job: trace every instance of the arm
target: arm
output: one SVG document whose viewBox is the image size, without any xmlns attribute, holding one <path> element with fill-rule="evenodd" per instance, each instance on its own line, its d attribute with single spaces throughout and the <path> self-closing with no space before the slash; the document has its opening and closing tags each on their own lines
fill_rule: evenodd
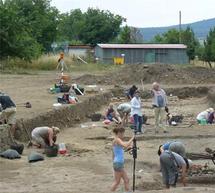
<svg viewBox="0 0 215 193">
<path fill-rule="evenodd" d="M 185 163 L 182 167 L 182 170 L 181 181 L 184 186 L 186 186 L 186 165 Z"/>
<path fill-rule="evenodd" d="M 54 136 L 53 131 L 53 129 L 51 128 L 49 128 L 48 133 L 49 145 L 52 146 L 53 146 L 54 142 L 53 139 L 53 134 Z"/>
<path fill-rule="evenodd" d="M 129 141 L 125 142 L 123 141 L 119 138 L 116 139 L 116 143 L 119 145 L 124 146 L 122 147 L 127 148 L 132 144 L 134 137 L 134 135 Z"/>
<path fill-rule="evenodd" d="M 137 99 L 132 99 L 131 102 L 131 107 L 134 108 L 138 109 L 142 107 L 141 106 L 136 100 Z"/>
</svg>

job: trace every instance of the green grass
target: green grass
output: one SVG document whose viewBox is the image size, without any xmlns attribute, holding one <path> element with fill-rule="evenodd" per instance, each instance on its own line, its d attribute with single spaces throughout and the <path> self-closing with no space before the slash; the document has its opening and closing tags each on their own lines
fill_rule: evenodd
<svg viewBox="0 0 215 193">
<path fill-rule="evenodd" d="M 57 62 L 59 57 L 58 55 L 54 55 L 50 54 L 52 55 L 44 55 L 37 59 L 30 62 L 25 61 L 17 58 L 8 60 L 0 61 L 0 73 L 19 74 L 31 74 L 36 72 L 37 71 L 49 71 L 56 70 L 57 66 Z M 103 71 L 101 72 L 111 71 L 116 69 L 120 67 L 118 65 L 108 64 L 93 63 L 91 62 L 87 64 L 82 63 L 82 62 L 75 59 L 71 56 L 65 56 L 64 60 L 66 64 L 71 72 L 78 71 L 78 72 L 82 71 L 87 72 L 98 72 Z"/>
</svg>

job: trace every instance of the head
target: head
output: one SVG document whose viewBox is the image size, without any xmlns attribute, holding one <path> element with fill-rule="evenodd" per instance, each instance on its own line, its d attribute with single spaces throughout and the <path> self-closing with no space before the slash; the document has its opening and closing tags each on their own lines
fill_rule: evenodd
<svg viewBox="0 0 215 193">
<path fill-rule="evenodd" d="M 134 86 L 133 84 L 132 89 L 137 90 L 138 89 L 135 84 Z"/>
<path fill-rule="evenodd" d="M 113 109 L 113 104 L 110 104 L 109 107 L 109 109 Z"/>
<path fill-rule="evenodd" d="M 117 127 L 116 127 L 113 129 L 113 133 L 117 136 L 121 138 L 123 137 L 125 132 L 125 128 L 123 127 L 119 127 L 121 126 Z"/>
<path fill-rule="evenodd" d="M 60 131 L 61 130 L 57 127 L 52 126 L 53 131 L 54 135 L 57 135 Z"/>
<path fill-rule="evenodd" d="M 136 90 L 134 94 L 135 97 L 138 98 L 140 97 L 140 93 L 139 90 Z"/>
<path fill-rule="evenodd" d="M 213 113 L 214 111 L 214 109 L 212 108 L 208 108 L 206 111 L 209 113 Z"/>
<path fill-rule="evenodd" d="M 160 87 L 159 83 L 155 82 L 152 84 L 152 88 L 157 91 L 161 88 Z"/>
<path fill-rule="evenodd" d="M 162 146 L 164 145 L 160 145 L 158 149 L 158 155 L 160 156 L 163 151 L 163 150 Z"/>
</svg>

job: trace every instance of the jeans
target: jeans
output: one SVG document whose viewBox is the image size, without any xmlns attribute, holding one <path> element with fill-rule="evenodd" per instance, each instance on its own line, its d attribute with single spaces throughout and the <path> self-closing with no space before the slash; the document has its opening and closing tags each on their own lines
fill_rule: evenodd
<svg viewBox="0 0 215 193">
<path fill-rule="evenodd" d="M 137 115 L 139 114 L 134 114 L 133 116 L 134 120 L 135 130 L 137 132 L 142 132 L 142 127 L 143 121 L 142 116 Z"/>
</svg>

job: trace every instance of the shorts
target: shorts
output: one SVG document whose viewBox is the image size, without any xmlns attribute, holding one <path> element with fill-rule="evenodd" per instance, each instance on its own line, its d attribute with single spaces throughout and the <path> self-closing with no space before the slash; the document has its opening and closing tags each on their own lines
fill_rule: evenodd
<svg viewBox="0 0 215 193">
<path fill-rule="evenodd" d="M 114 164 L 113 162 L 113 167 L 114 171 L 117 171 L 118 172 L 123 170 L 124 168 L 124 163 L 116 162 Z"/>
<path fill-rule="evenodd" d="M 107 116 L 108 120 L 113 121 L 113 116 L 111 115 L 109 115 Z"/>
<path fill-rule="evenodd" d="M 11 108 L 6 108 L 6 109 L 2 111 L 1 118 L 1 119 L 5 119 L 7 122 L 7 124 L 12 125 L 16 124 L 16 108 L 14 107 L 9 107 Z"/>
<path fill-rule="evenodd" d="M 39 136 L 32 134 L 32 140 L 34 141 L 42 147 L 46 147 L 48 145 L 44 142 L 46 141 L 40 136 Z"/>
</svg>

